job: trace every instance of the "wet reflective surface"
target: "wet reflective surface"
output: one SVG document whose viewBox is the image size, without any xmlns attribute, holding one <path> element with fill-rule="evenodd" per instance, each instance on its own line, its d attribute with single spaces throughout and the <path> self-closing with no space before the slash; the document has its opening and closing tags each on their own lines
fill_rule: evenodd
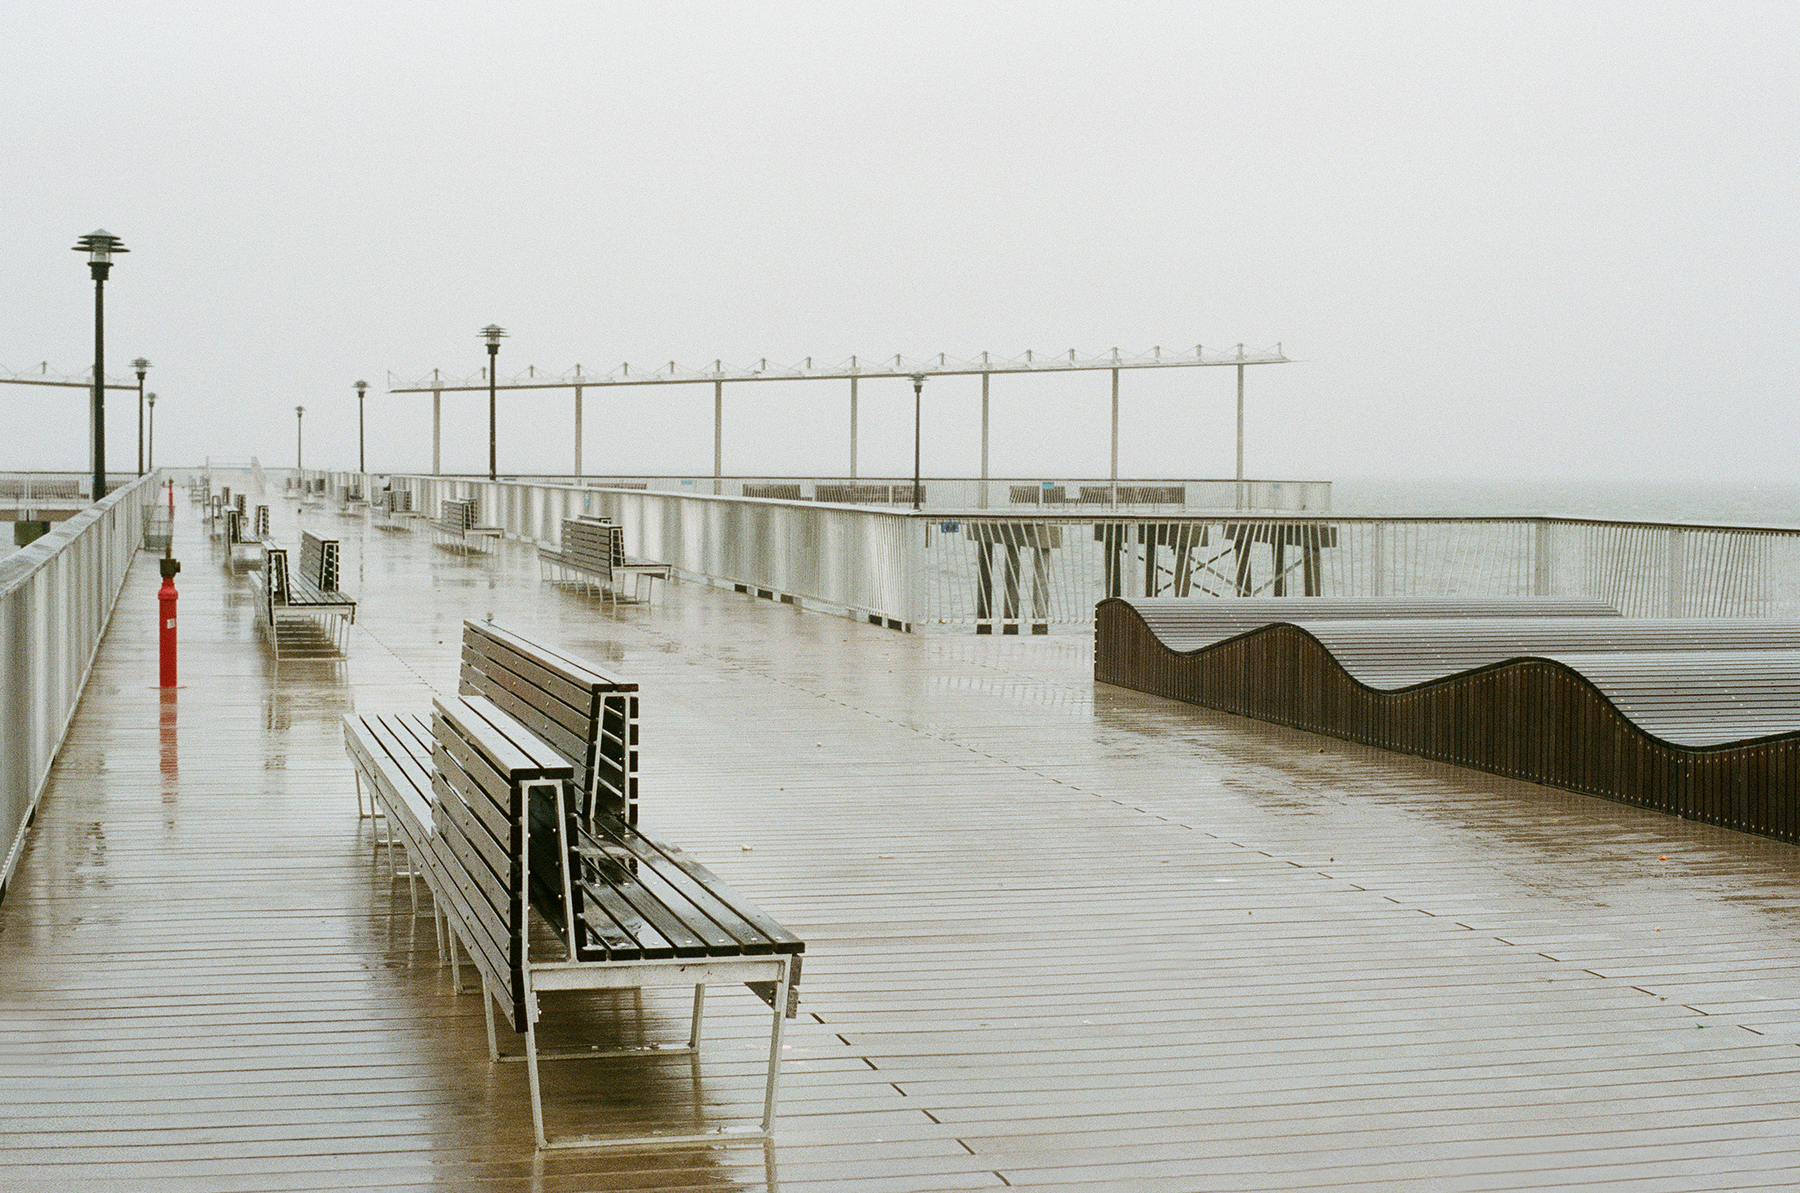
<svg viewBox="0 0 1800 1193">
<path fill-rule="evenodd" d="M 1800 1033 L 1800 850 L 1602 802 L 1312 737 L 1092 683 L 1088 648 L 1073 638 L 916 638 L 689 584 L 659 586 L 655 606 L 614 605 L 540 583 L 532 549 L 513 542 L 470 556 L 273 497 L 276 538 L 295 542 L 302 527 L 343 540 L 345 588 L 362 601 L 346 658 L 271 659 L 246 588 L 178 504 L 183 688 L 167 700 L 155 688 L 155 561 L 134 570 L 0 919 L 0 1183 L 9 1188 L 857 1189 L 1776 1188 L 1792 1186 Z M 337 722 L 344 711 L 418 708 L 455 687 L 460 620 L 489 614 L 642 684 L 643 819 L 809 942 L 801 1017 L 791 1024 L 775 1145 L 533 1155 L 523 1072 L 487 1061 L 479 997 L 455 994 L 403 883 L 374 868 Z M 749 992 L 721 990 L 708 999 L 708 1043 L 699 1059 L 559 1062 L 544 1074 L 552 1125 L 683 1130 L 755 1117 L 765 1019 Z M 686 998 L 651 992 L 593 996 L 547 1011 L 547 1035 L 618 1043 L 685 1038 Z"/>
</svg>

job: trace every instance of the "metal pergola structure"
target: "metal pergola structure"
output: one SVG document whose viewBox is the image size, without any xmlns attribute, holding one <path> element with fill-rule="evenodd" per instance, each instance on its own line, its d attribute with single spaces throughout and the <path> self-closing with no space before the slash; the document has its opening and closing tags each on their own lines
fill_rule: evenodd
<svg viewBox="0 0 1800 1193">
<path fill-rule="evenodd" d="M 984 351 L 979 358 L 954 359 L 943 353 L 922 360 L 895 355 L 868 362 L 855 356 L 835 365 L 816 367 L 810 356 L 800 365 L 773 365 L 764 357 L 754 369 L 726 365 L 715 359 L 710 369 L 685 368 L 672 360 L 647 372 L 633 372 L 628 362 L 607 373 L 585 373 L 579 364 L 567 373 L 539 376 L 534 366 L 504 383 L 490 379 L 484 371 L 472 377 L 451 378 L 434 369 L 429 378 L 399 386 L 389 374 L 389 394 L 429 393 L 433 395 L 432 472 L 441 473 L 441 394 L 466 391 L 572 389 L 574 393 L 574 475 L 581 476 L 583 391 L 589 388 L 629 386 L 712 384 L 714 391 L 714 492 L 723 476 L 723 390 L 726 383 L 769 381 L 849 381 L 850 479 L 857 477 L 857 407 L 859 382 L 868 379 L 910 379 L 939 376 L 980 376 L 982 381 L 981 440 L 981 480 L 989 479 L 989 380 L 993 375 L 1111 371 L 1111 480 L 1118 481 L 1119 409 L 1119 375 L 1124 370 L 1209 367 L 1237 368 L 1237 419 L 1236 480 L 1244 480 L 1244 369 L 1252 365 L 1290 363 L 1279 342 L 1271 349 L 1246 353 L 1243 343 L 1224 351 L 1208 351 L 1197 343 L 1191 351 L 1166 351 L 1159 346 L 1144 354 L 1122 355 L 1116 347 L 1109 353 L 1083 357 L 1074 350 L 1047 355 L 1028 350 L 1022 356 L 997 360 Z"/>
<path fill-rule="evenodd" d="M 46 361 L 36 372 L 17 372 L 0 365 L 0 384 L 17 384 L 79 388 L 88 391 L 93 390 L 92 369 L 80 374 L 48 374 Z M 116 380 L 108 378 L 103 388 L 111 390 L 129 390 L 135 392 L 140 388 L 136 380 Z"/>
</svg>

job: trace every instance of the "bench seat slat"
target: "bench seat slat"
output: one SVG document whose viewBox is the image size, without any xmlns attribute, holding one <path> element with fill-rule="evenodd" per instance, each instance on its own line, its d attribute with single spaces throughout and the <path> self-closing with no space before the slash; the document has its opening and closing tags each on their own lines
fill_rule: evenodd
<svg viewBox="0 0 1800 1193">
<path fill-rule="evenodd" d="M 681 956 L 695 957 L 704 955 L 699 942 L 691 937 L 666 935 L 641 915 L 625 896 L 625 889 L 614 884 L 598 883 L 584 887 L 580 927 L 590 939 L 577 948 L 577 960 L 621 961 L 666 959 Z"/>
<path fill-rule="evenodd" d="M 721 956 L 742 952 L 742 942 L 685 898 L 651 866 L 641 864 L 640 859 L 584 850 L 581 855 L 580 882 L 585 902 L 596 900 L 596 890 L 616 895 L 630 910 L 632 916 L 648 925 L 673 944 L 678 956 Z"/>
<path fill-rule="evenodd" d="M 746 955 L 804 951 L 803 943 L 691 859 L 670 850 L 614 818 L 599 818 L 595 823 L 596 835 L 589 835 L 586 825 L 578 829 L 584 856 L 621 853 L 630 858 L 635 868 L 635 883 L 668 898 L 664 905 L 672 914 L 679 907 L 689 918 L 690 929 L 700 935 L 699 922 L 711 921 L 704 934 L 709 940 L 709 955 Z"/>
<path fill-rule="evenodd" d="M 613 873 L 626 869 L 640 913 L 660 924 L 667 922 L 680 925 L 679 931 L 695 940 L 711 956 L 773 951 L 762 934 L 723 900 L 699 888 L 687 874 L 670 864 L 665 854 L 649 845 L 648 839 L 622 825 L 612 826 L 603 821 L 596 826 L 601 840 L 613 847 L 584 850 L 584 873 L 584 887 L 593 880 L 620 882 Z M 595 853 L 612 860 L 596 861 Z M 620 855 L 630 860 L 621 865 Z"/>
</svg>

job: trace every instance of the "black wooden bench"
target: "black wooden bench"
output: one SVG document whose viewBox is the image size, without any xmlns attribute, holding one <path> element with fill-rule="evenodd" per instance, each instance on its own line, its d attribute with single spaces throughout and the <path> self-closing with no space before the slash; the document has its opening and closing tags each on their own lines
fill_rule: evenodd
<svg viewBox="0 0 1800 1193">
<path fill-rule="evenodd" d="M 432 524 L 434 539 L 439 545 L 450 545 L 464 550 L 471 549 L 486 550 L 486 540 L 501 537 L 502 527 L 478 525 L 478 502 L 475 498 L 459 499 L 446 498 L 441 501 L 439 518 Z"/>
<path fill-rule="evenodd" d="M 491 1059 L 525 1059 L 528 1069 L 534 1123 L 540 1147 L 714 1141 L 727 1134 L 768 1138 L 775 1111 L 783 1019 L 794 1014 L 804 944 L 682 852 L 642 834 L 630 823 L 635 765 L 635 685 L 610 680 L 578 660 L 491 625 L 465 624 L 463 698 L 436 701 L 429 724 L 418 715 L 345 717 L 346 746 L 358 778 L 388 817 L 390 838 L 408 853 L 407 875 L 425 879 L 457 969 L 457 942 L 481 974 Z M 550 1138 L 545 1131 L 538 1061 L 621 1054 L 587 1049 L 548 1053 L 537 1046 L 538 991 L 692 986 L 694 999 L 687 1046 L 624 1050 L 691 1056 L 698 1050 L 706 984 L 745 982 L 773 1008 L 762 1120 L 759 1128 L 625 1139 L 607 1137 Z M 495 1003 L 525 1041 L 519 1057 L 502 1057 L 492 1019 Z M 557 748 L 480 690 L 492 692 L 565 744 Z M 555 940 L 532 943 L 530 911 L 534 909 Z"/>
<path fill-rule="evenodd" d="M 224 512 L 224 537 L 228 547 L 226 562 L 233 567 L 241 561 L 260 557 L 262 551 L 273 542 L 270 532 L 269 506 L 260 504 L 255 509 L 253 518 L 240 509 L 230 508 Z"/>
<path fill-rule="evenodd" d="M 235 513 L 241 516 L 245 513 L 245 498 L 240 492 L 234 500 L 228 486 L 221 493 L 208 496 L 205 509 L 205 517 L 211 537 L 230 542 L 230 516 Z"/>
<path fill-rule="evenodd" d="M 281 625 L 304 620 L 326 628 L 333 644 L 342 653 L 349 625 L 354 623 L 357 601 L 339 589 L 338 542 L 303 532 L 297 568 L 290 568 L 287 550 L 269 540 L 264 544 L 262 572 L 252 580 L 257 585 L 257 610 L 277 658 L 282 656 Z"/>
<path fill-rule="evenodd" d="M 411 490 L 389 488 L 377 493 L 372 505 L 375 527 L 388 532 L 401 532 L 410 530 L 408 524 L 401 520 L 401 516 L 413 514 Z"/>
<path fill-rule="evenodd" d="M 654 593 L 654 581 L 668 581 L 674 572 L 670 564 L 626 557 L 622 529 L 603 517 L 583 516 L 564 520 L 562 524 L 561 550 L 540 546 L 538 553 L 542 578 L 553 583 L 574 583 L 597 587 L 616 603 L 620 598 L 620 582 L 628 577 L 632 582 L 632 599 L 647 602 Z"/>
</svg>

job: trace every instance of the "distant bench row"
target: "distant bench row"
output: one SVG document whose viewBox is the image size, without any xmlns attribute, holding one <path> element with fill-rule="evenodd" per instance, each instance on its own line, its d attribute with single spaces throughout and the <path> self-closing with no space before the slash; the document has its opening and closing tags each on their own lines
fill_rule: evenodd
<svg viewBox="0 0 1800 1193">
<path fill-rule="evenodd" d="M 424 879 L 453 968 L 459 943 L 480 973 L 491 1060 L 501 1060 L 493 1014 L 496 1004 L 523 1041 L 536 1137 L 541 1148 L 599 1143 L 709 1141 L 733 1132 L 769 1137 L 775 1110 L 783 1021 L 794 1014 L 804 944 L 676 847 L 654 840 L 635 827 L 638 685 L 608 677 L 576 658 L 489 623 L 464 622 L 460 698 L 436 700 L 429 714 L 353 715 L 344 719 L 345 742 L 359 785 L 379 806 L 389 828 L 389 851 L 404 849 L 408 876 Z M 559 1054 L 538 1048 L 539 992 L 675 986 L 694 990 L 687 1049 L 647 1048 L 627 1051 L 697 1053 L 707 983 L 746 983 L 772 1007 L 761 1125 L 752 1131 L 651 1136 L 638 1140 L 547 1135 L 539 1072 L 539 1060 L 604 1055 L 585 1048 Z M 533 912 L 547 933 L 533 934 Z"/>
</svg>

